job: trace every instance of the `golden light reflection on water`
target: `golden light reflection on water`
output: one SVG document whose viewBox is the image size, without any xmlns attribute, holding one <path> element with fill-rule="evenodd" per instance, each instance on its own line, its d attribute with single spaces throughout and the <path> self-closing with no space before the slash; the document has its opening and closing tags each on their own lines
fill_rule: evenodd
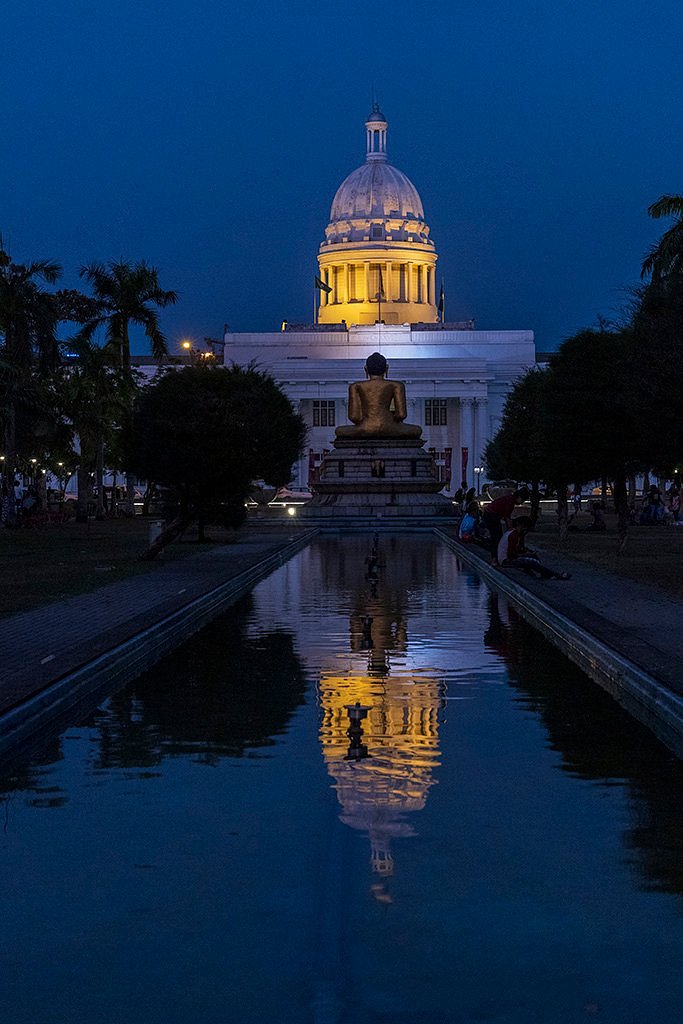
<svg viewBox="0 0 683 1024">
<path fill-rule="evenodd" d="M 319 733 L 323 756 L 341 807 L 340 820 L 346 825 L 369 835 L 372 871 L 385 877 L 393 874 L 392 840 L 417 835 L 412 815 L 424 809 L 439 763 L 439 718 L 445 704 L 446 684 L 440 673 L 425 666 L 407 665 L 408 633 L 405 609 L 395 587 L 383 587 L 381 581 L 367 580 L 365 586 L 359 586 L 349 620 L 349 654 L 345 672 L 336 669 L 322 672 L 317 686 L 322 715 Z M 350 734 L 348 706 L 358 704 L 367 708 L 362 736 Z M 389 899 L 381 885 L 372 887 L 377 899 Z"/>
</svg>

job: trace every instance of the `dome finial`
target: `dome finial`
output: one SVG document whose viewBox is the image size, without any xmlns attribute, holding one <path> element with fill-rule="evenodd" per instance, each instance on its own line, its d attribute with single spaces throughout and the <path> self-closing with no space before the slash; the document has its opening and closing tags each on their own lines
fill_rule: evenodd
<svg viewBox="0 0 683 1024">
<path fill-rule="evenodd" d="M 366 120 L 366 136 L 367 140 L 366 161 L 381 161 L 386 162 L 387 158 L 386 144 L 388 123 L 378 104 L 374 97 L 371 113 Z"/>
</svg>

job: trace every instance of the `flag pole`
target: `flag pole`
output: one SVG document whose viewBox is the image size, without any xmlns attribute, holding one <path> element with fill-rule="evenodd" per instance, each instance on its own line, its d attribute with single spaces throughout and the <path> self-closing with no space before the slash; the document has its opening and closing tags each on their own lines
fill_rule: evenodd
<svg viewBox="0 0 683 1024">
<path fill-rule="evenodd" d="M 378 310 L 378 323 L 382 323 L 381 312 L 381 302 L 383 290 L 383 280 L 382 276 L 381 265 L 379 265 L 378 270 L 378 290 L 377 294 Z"/>
</svg>

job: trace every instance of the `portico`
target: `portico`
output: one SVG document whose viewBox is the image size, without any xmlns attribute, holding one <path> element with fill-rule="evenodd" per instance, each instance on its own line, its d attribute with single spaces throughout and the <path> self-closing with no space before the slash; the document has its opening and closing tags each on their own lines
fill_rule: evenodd
<svg viewBox="0 0 683 1024">
<path fill-rule="evenodd" d="M 505 397 L 514 379 L 536 363 L 533 335 L 530 331 L 475 331 L 456 325 L 429 329 L 415 325 L 376 324 L 331 330 L 322 327 L 289 327 L 285 331 L 259 334 L 225 334 L 224 361 L 243 363 L 253 359 L 274 375 L 309 424 L 308 450 L 296 468 L 294 485 L 305 488 L 323 453 L 331 448 L 335 427 L 347 422 L 346 402 L 349 384 L 363 376 L 364 361 L 372 350 L 380 351 L 388 359 L 390 377 L 405 382 L 408 398 L 408 421 L 421 425 L 427 448 L 434 455 L 441 478 L 448 483 L 444 493 L 453 493 L 463 477 L 474 484 L 474 466 L 482 462 L 485 446 L 499 426 Z"/>
</svg>

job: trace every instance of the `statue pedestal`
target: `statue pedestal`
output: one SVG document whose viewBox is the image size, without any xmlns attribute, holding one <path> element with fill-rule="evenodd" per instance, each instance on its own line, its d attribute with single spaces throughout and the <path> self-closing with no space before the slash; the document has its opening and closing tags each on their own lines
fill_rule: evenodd
<svg viewBox="0 0 683 1024">
<path fill-rule="evenodd" d="M 436 479 L 433 459 L 424 449 L 423 439 L 378 438 L 336 438 L 333 451 L 326 455 L 319 471 L 319 479 L 310 485 L 314 496 L 301 510 L 303 517 L 340 518 L 347 519 L 361 516 L 377 518 L 430 517 L 454 515 L 452 502 L 440 494 L 444 484 Z"/>
</svg>

